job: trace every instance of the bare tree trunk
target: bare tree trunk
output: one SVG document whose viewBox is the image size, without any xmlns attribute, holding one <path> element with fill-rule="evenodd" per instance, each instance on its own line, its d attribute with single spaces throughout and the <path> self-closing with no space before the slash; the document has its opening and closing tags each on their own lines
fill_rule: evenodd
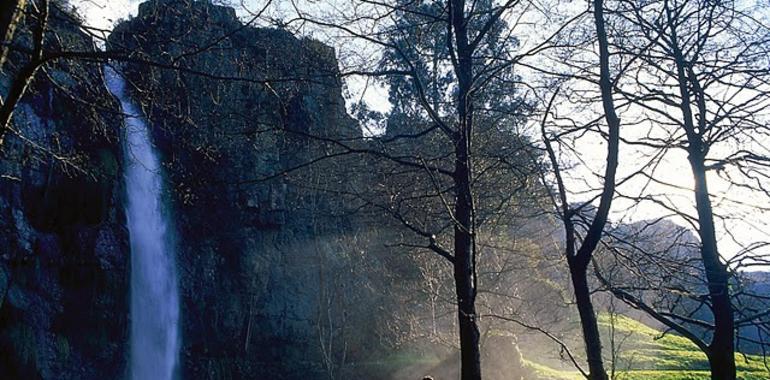
<svg viewBox="0 0 770 380">
<path fill-rule="evenodd" d="M 39 68 L 39 64 L 35 61 L 27 64 L 18 72 L 13 81 L 7 95 L 3 100 L 2 106 L 0 106 L 0 148 L 3 144 L 5 135 L 10 127 L 11 119 L 15 110 L 16 106 L 26 92 Z"/>
<path fill-rule="evenodd" d="M 481 380 L 480 351 L 480 335 L 477 320 L 475 306 L 476 290 L 474 284 L 474 270 L 473 245 L 471 232 L 472 224 L 472 209 L 471 188 L 469 178 L 467 145 L 464 141 L 458 144 L 455 173 L 456 195 L 455 216 L 457 220 L 454 231 L 455 239 L 455 254 L 454 275 L 458 305 L 458 318 L 460 334 L 461 362 L 461 379 L 466 380 Z"/>
<path fill-rule="evenodd" d="M 454 70 L 458 80 L 457 108 L 458 112 L 458 129 L 455 138 L 455 167 L 453 175 L 456 199 L 455 208 L 454 245 L 455 256 L 454 275 L 458 305 L 458 318 L 460 334 L 461 366 L 461 380 L 481 380 L 480 345 L 480 335 L 475 307 L 476 292 L 474 236 L 474 205 L 471 184 L 471 145 L 473 121 L 472 102 L 470 96 L 473 77 L 473 49 L 469 44 L 464 0 L 451 0 L 449 4 L 450 16 L 457 52 L 457 63 Z"/>
<path fill-rule="evenodd" d="M 567 257 L 582 330 L 589 369 L 589 379 L 594 380 L 608 380 L 603 361 L 601 339 L 596 316 L 587 279 L 587 269 L 595 250 L 603 235 L 615 189 L 615 179 L 618 165 L 620 121 L 616 112 L 612 95 L 612 82 L 610 78 L 608 37 L 606 32 L 602 0 L 594 0 L 594 18 L 599 48 L 600 88 L 602 104 L 609 130 L 608 149 L 603 188 L 598 209 L 578 251 L 574 254 L 575 231 L 571 214 L 565 207 L 564 221 L 567 226 Z M 563 200 L 566 204 L 566 194 L 562 194 Z"/>
<path fill-rule="evenodd" d="M 570 264 L 570 273 L 581 323 L 582 332 L 586 349 L 587 359 L 589 370 L 589 375 L 591 380 L 607 380 L 608 378 L 604 366 L 602 355 L 602 345 L 596 315 L 592 303 L 590 291 L 587 280 L 587 267 L 578 263 Z"/>
<path fill-rule="evenodd" d="M 2 66 L 4 65 L 7 53 L 9 49 L 9 44 L 13 41 L 13 36 L 16 26 L 20 21 L 23 14 L 23 10 L 25 6 L 26 0 L 3 0 L 0 4 L 0 70 L 2 70 Z"/>
<path fill-rule="evenodd" d="M 702 134 L 706 130 L 702 122 L 698 124 L 700 128 L 696 128 L 692 108 L 691 85 L 696 91 L 700 88 L 695 74 L 689 66 L 680 48 L 674 18 L 666 1 L 666 8 L 671 38 L 671 45 L 675 63 L 680 97 L 680 107 L 688 143 L 688 158 L 694 178 L 695 186 L 694 193 L 698 218 L 698 232 L 701 242 L 701 257 L 704 267 L 714 319 L 714 331 L 707 355 L 709 359 L 712 380 L 736 380 L 734 331 L 735 327 L 733 308 L 730 299 L 729 286 L 729 275 L 726 265 L 721 262 L 717 245 L 713 212 L 706 175 L 705 157 L 707 153 Z"/>
<path fill-rule="evenodd" d="M 15 75 L 12 81 L 8 92 L 0 103 L 0 147 L 2 147 L 5 135 L 9 129 L 12 116 L 16 106 L 26 92 L 36 73 L 43 62 L 43 47 L 48 20 L 49 10 L 49 0 L 42 0 L 42 4 L 39 7 L 40 11 L 37 16 L 37 25 L 33 37 L 34 48 L 30 61 L 21 68 Z M 6 37 L 12 36 L 13 31 L 15 24 L 13 17 L 20 17 L 11 15 L 11 20 L 5 30 Z M 24 0 L 17 0 L 13 2 L 18 6 L 23 6 Z M 4 45 L 2 49 L 3 59 L 6 51 Z M 17 8 L 16 11 L 21 14 L 21 8 Z M 3 39 L 3 43 L 9 42 L 9 40 Z"/>
<path fill-rule="evenodd" d="M 711 373 L 711 380 L 736 380 L 736 371 L 734 355 L 731 351 L 713 351 L 708 356 Z"/>
<path fill-rule="evenodd" d="M 736 380 L 736 374 L 734 332 L 735 327 L 733 307 L 730 300 L 729 287 L 729 274 L 726 267 L 720 260 L 716 240 L 712 208 L 710 201 L 703 154 L 691 151 L 689 158 L 695 180 L 695 194 L 699 225 L 699 236 L 701 240 L 701 256 L 705 269 L 714 320 L 714 334 L 707 353 L 710 365 L 712 380 Z M 693 147 L 700 145 L 693 143 Z"/>
</svg>

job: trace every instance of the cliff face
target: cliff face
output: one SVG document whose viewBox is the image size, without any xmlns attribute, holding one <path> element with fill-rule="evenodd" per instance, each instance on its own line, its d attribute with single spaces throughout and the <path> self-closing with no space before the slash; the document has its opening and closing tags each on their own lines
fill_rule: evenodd
<svg viewBox="0 0 770 380">
<path fill-rule="evenodd" d="M 110 38 L 110 49 L 130 51 L 136 59 L 153 61 L 153 65 L 138 63 L 121 67 L 134 89 L 134 98 L 142 105 L 169 173 L 172 192 L 168 195 L 175 215 L 182 302 L 182 376 L 188 378 L 312 378 L 322 376 L 324 361 L 319 335 L 325 327 L 319 325 L 325 274 L 343 260 L 336 242 L 349 223 L 333 217 L 345 209 L 339 200 L 312 190 L 337 186 L 344 174 L 340 164 L 319 164 L 307 171 L 294 168 L 323 155 L 328 147 L 320 141 L 326 137 L 356 137 L 359 128 L 346 116 L 333 50 L 317 42 L 297 38 L 285 31 L 242 26 L 231 8 L 183 0 L 153 0 L 140 5 L 138 16 L 117 26 Z"/>
<path fill-rule="evenodd" d="M 0 312 L 0 379 L 93 379 L 118 378 L 123 374 L 127 332 L 127 278 L 128 251 L 120 198 L 118 129 L 120 124 L 117 105 L 104 87 L 100 65 L 62 61 L 49 66 L 35 78 L 29 91 L 16 109 L 13 120 L 14 131 L 7 136 L 0 161 Z M 69 15 L 54 9 L 50 17 L 50 29 L 46 44 L 52 49 L 93 49 L 92 40 L 72 24 Z M 27 57 L 17 51 L 10 54 L 0 76 L 0 87 L 7 89 L 19 67 L 24 64 Z M 18 30 L 14 42 L 21 46 L 31 46 L 30 27 L 35 20 L 26 20 Z"/>
<path fill-rule="evenodd" d="M 332 151 L 325 138 L 357 137 L 361 131 L 345 113 L 334 50 L 315 41 L 299 39 L 285 31 L 242 26 L 231 9 L 202 2 L 159 0 L 142 4 L 138 16 L 119 25 L 111 37 L 110 48 L 130 50 L 138 63 L 121 67 L 133 86 L 133 97 L 145 111 L 169 177 L 167 198 L 174 215 L 182 300 L 183 348 L 180 374 L 186 378 L 314 378 L 341 371 L 346 360 L 364 355 L 367 350 L 348 347 L 365 347 L 376 333 L 370 311 L 383 300 L 369 286 L 352 292 L 356 286 L 375 284 L 365 277 L 380 269 L 357 243 L 375 238 L 351 235 L 355 221 L 339 217 L 347 210 L 341 199 L 318 189 L 343 190 L 358 183 L 341 160 L 316 162 L 309 171 L 302 166 Z M 13 116 L 15 133 L 5 138 L 0 165 L 0 305 L 0 378 L 91 379 L 125 377 L 128 342 L 129 251 L 125 225 L 120 145 L 121 117 L 117 103 L 105 88 L 100 64 L 62 60 L 40 73 Z M 70 15 L 55 10 L 51 18 L 50 49 L 93 50 L 93 43 Z M 12 52 L 0 78 L 0 85 L 6 90 L 28 57 L 19 52 Z M 17 45 L 30 46 L 34 20 L 26 20 L 15 37 Z"/>
<path fill-rule="evenodd" d="M 393 314 L 420 302 L 402 303 L 406 297 L 382 292 L 387 285 L 407 294 L 419 273 L 403 256 L 394 260 L 388 249 L 372 250 L 373 242 L 396 241 L 394 231 L 367 230 L 361 219 L 351 217 L 342 195 L 367 183 L 344 156 L 329 160 L 321 159 L 340 148 L 328 141 L 361 137 L 359 127 L 346 115 L 334 50 L 315 41 L 297 38 L 286 31 L 243 26 L 231 9 L 202 1 L 154 0 L 141 4 L 139 15 L 116 26 L 107 48 L 132 52 L 131 63 L 122 65 L 133 99 L 145 112 L 168 177 L 166 200 L 172 211 L 180 279 L 182 339 L 180 376 L 191 379 L 266 378 L 278 379 L 348 377 L 368 371 L 347 364 L 372 358 L 378 347 L 403 343 L 412 325 L 387 319 Z M 125 224 L 120 141 L 123 124 L 118 105 L 105 88 L 100 64 L 62 60 L 41 73 L 13 116 L 15 134 L 7 136 L 0 163 L 0 299 L 0 378 L 85 379 L 123 378 L 127 374 L 130 254 Z M 51 49 L 93 50 L 92 40 L 78 29 L 71 16 L 57 12 L 52 19 Z M 26 59 L 23 53 L 12 53 L 0 78 L 4 89 Z M 16 35 L 18 45 L 31 45 L 32 19 Z M 399 285 L 394 285 L 390 275 L 399 271 Z"/>
</svg>

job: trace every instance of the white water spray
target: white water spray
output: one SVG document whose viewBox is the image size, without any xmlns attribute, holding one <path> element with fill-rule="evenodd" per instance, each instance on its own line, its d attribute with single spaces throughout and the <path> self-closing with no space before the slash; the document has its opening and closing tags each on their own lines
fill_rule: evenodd
<svg viewBox="0 0 770 380">
<path fill-rule="evenodd" d="M 127 194 L 126 217 L 130 236 L 131 256 L 131 345 L 130 368 L 131 378 L 135 380 L 172 380 L 177 365 L 179 348 L 179 303 L 174 253 L 171 249 L 168 226 L 162 205 L 162 170 L 147 127 L 139 111 L 126 94 L 124 79 L 109 66 L 105 66 L 105 73 L 108 89 L 120 101 L 125 118 L 126 130 L 124 144 L 125 178 Z"/>
</svg>

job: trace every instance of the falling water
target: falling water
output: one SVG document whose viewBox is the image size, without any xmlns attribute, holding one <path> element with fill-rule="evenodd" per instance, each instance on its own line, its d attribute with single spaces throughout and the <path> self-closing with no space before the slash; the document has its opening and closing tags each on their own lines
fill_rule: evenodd
<svg viewBox="0 0 770 380">
<path fill-rule="evenodd" d="M 110 67 L 106 65 L 105 72 L 108 89 L 120 101 L 125 117 L 124 155 L 126 164 L 124 174 L 127 192 L 126 216 L 130 236 L 131 256 L 131 345 L 130 368 L 131 378 L 135 380 L 172 380 L 178 359 L 179 339 L 178 332 L 179 304 L 174 254 L 171 248 L 168 226 L 162 205 L 162 170 L 147 127 L 139 111 L 126 94 L 124 79 Z"/>
</svg>

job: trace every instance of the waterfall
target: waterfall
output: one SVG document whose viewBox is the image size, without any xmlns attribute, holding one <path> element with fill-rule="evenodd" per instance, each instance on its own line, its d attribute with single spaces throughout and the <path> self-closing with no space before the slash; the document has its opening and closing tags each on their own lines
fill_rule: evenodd
<svg viewBox="0 0 770 380">
<path fill-rule="evenodd" d="M 120 101 L 125 119 L 125 134 L 123 147 L 125 167 L 124 179 L 126 184 L 127 202 L 125 207 L 130 238 L 131 258 L 131 286 L 130 373 L 133 380 L 172 380 L 177 365 L 179 346 L 179 307 L 178 288 L 174 254 L 169 237 L 170 233 L 162 201 L 163 172 L 148 129 L 139 109 L 132 103 L 126 92 L 124 79 L 109 66 L 105 66 L 105 73 L 108 89 Z"/>
</svg>

